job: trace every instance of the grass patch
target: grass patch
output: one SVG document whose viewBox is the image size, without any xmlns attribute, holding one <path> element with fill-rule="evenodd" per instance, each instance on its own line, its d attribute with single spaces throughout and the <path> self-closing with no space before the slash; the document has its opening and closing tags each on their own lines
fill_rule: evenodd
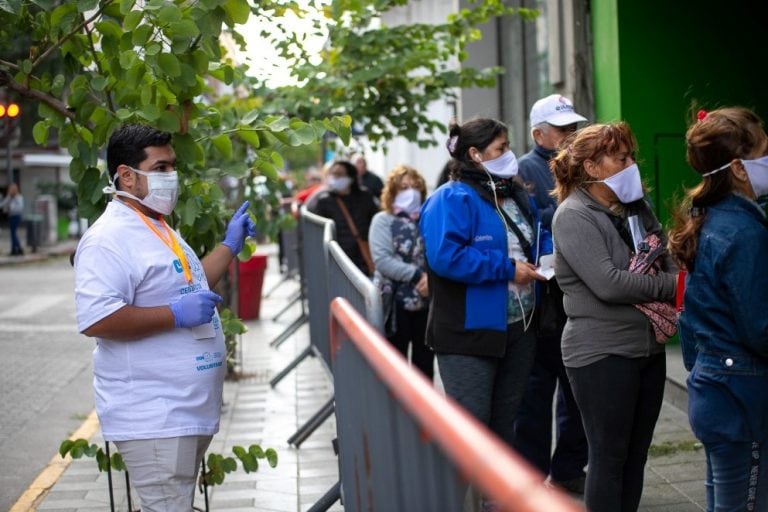
<svg viewBox="0 0 768 512">
<path fill-rule="evenodd" d="M 658 444 L 652 444 L 649 448 L 648 455 L 652 457 L 666 456 L 682 452 L 695 452 L 703 449 L 703 445 L 698 441 L 694 439 L 686 439 L 688 440 L 676 441 L 668 441 Z"/>
</svg>

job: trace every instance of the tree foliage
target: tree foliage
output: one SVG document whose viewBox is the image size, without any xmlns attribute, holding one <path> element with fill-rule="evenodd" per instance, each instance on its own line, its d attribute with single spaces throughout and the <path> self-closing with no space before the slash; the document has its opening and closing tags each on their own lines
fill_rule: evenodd
<svg viewBox="0 0 768 512">
<path fill-rule="evenodd" d="M 261 231 L 271 235 L 285 220 L 275 215 L 280 193 L 279 174 L 287 151 L 318 141 L 330 130 L 347 144 L 354 118 L 374 145 L 400 135 L 423 145 L 433 143 L 429 134 L 442 123 L 427 116 L 428 105 L 437 98 L 454 96 L 459 88 L 492 84 L 498 69 L 475 70 L 458 66 L 467 57 L 466 44 L 482 37 L 478 26 L 495 16 L 518 14 L 532 17 L 533 11 L 507 7 L 502 0 L 485 0 L 451 15 L 444 23 L 385 26 L 380 23 L 381 15 L 406 4 L 407 0 L 223 0 L 0 0 L 0 86 L 36 102 L 39 119 L 32 130 L 35 141 L 43 145 L 52 137 L 74 157 L 69 172 L 76 185 L 81 217 L 96 218 L 103 209 L 107 176 L 98 159 L 112 130 L 123 122 L 143 122 L 172 133 L 182 177 L 182 194 L 172 219 L 193 248 L 202 256 L 220 240 L 227 214 L 226 193 L 221 184 L 232 177 L 243 183 Z M 290 68 L 298 85 L 268 88 L 263 80 L 245 75 L 246 66 L 235 64 L 223 49 L 223 40 L 242 48 L 246 41 L 242 25 L 254 16 L 271 28 L 262 34 Z M 303 37 L 288 24 L 286 14 L 313 21 L 313 30 L 327 38 L 320 55 L 314 54 Z"/>
<path fill-rule="evenodd" d="M 263 232 L 273 230 L 280 184 L 277 173 L 284 163 L 280 151 L 314 141 L 329 129 L 348 141 L 352 119 L 345 115 L 329 118 L 317 117 L 308 122 L 279 115 L 267 115 L 236 95 L 245 68 L 234 64 L 222 50 L 222 38 L 240 39 L 234 30 L 248 19 L 253 9 L 245 0 L 168 1 L 164 0 L 83 0 L 64 2 L 49 0 L 0 0 L 0 38 L 7 46 L 10 41 L 24 41 L 26 48 L 15 47 L 13 60 L 0 60 L 0 85 L 37 102 L 39 120 L 32 131 L 36 142 L 43 145 L 53 133 L 73 157 L 69 173 L 77 185 L 80 215 L 93 219 L 102 212 L 105 199 L 102 189 L 107 183 L 106 172 L 98 166 L 98 158 L 115 126 L 125 122 L 144 122 L 171 133 L 183 179 L 181 196 L 173 218 L 187 241 L 200 254 L 204 254 L 220 240 L 226 216 L 225 192 L 220 185 L 224 177 L 233 177 L 246 182 L 245 192 L 252 197 L 257 220 Z M 262 3 L 260 11 L 269 5 Z"/>
<path fill-rule="evenodd" d="M 336 0 L 330 3 L 320 0 L 311 4 L 310 8 L 295 13 L 298 17 L 312 18 L 316 34 L 327 34 L 326 43 L 319 56 L 310 53 L 304 40 L 294 32 L 292 19 L 276 23 L 280 31 L 262 34 L 279 52 L 290 68 L 298 84 L 265 91 L 265 106 L 274 112 L 308 118 L 349 114 L 375 147 L 396 136 L 401 136 L 424 147 L 435 143 L 431 135 L 435 129 L 445 131 L 441 121 L 428 116 L 428 106 L 438 99 L 454 99 L 461 88 L 493 86 L 501 68 L 477 69 L 459 66 L 468 58 L 467 45 L 482 38 L 481 25 L 496 17 L 516 15 L 532 20 L 538 13 L 534 10 L 507 6 L 503 0 L 488 0 L 477 2 L 473 7 L 448 15 L 445 22 L 436 24 L 416 23 L 387 26 L 381 23 L 381 17 L 391 10 L 405 6 L 408 0 Z"/>
</svg>

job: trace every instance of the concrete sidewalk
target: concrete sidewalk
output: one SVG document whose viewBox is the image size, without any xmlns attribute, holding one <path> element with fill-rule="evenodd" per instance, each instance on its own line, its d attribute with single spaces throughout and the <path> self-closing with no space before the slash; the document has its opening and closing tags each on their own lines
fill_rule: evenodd
<svg viewBox="0 0 768 512">
<path fill-rule="evenodd" d="M 335 434 L 335 419 L 331 416 L 298 450 L 288 445 L 286 439 L 332 396 L 332 386 L 319 361 L 314 358 L 306 359 L 272 390 L 268 381 L 308 345 L 309 332 L 306 324 L 277 349 L 269 347 L 269 342 L 281 333 L 301 312 L 296 304 L 275 322 L 271 318 L 284 307 L 297 288 L 297 283 L 290 281 L 279 286 L 261 305 L 261 320 L 247 321 L 248 331 L 241 339 L 243 378 L 226 382 L 221 428 L 210 450 L 227 455 L 235 445 L 246 446 L 255 443 L 276 449 L 279 457 L 278 467 L 271 469 L 264 463 L 256 473 L 246 474 L 240 470 L 227 476 L 223 484 L 209 489 L 211 511 L 248 511 L 307 511 L 338 479 L 338 465 L 331 444 Z M 654 445 L 646 470 L 646 483 L 640 510 L 657 512 L 668 511 L 683 512 L 704 510 L 704 482 L 705 467 L 703 450 L 697 448 L 684 411 L 676 407 L 681 405 L 680 381 L 684 376 L 677 346 L 670 346 L 668 353 L 669 376 L 679 382 L 667 386 L 668 392 L 654 436 Z M 93 458 L 73 461 L 37 504 L 36 510 L 77 512 L 109 510 L 107 475 L 99 472 Z M 270 255 L 263 290 L 271 290 L 280 280 L 274 246 L 263 247 Z M 123 473 L 114 473 L 117 510 L 127 511 Z M 203 496 L 198 494 L 195 507 L 204 508 Z M 90 441 L 103 445 L 100 435 L 96 433 Z M 344 510 L 338 501 L 330 510 Z M 134 496 L 133 509 L 139 509 Z"/>
</svg>

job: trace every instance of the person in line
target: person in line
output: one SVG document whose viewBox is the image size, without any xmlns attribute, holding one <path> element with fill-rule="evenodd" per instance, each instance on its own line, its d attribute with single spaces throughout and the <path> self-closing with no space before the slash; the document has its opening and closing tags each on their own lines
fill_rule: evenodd
<svg viewBox="0 0 768 512">
<path fill-rule="evenodd" d="M 664 345 L 658 342 L 651 321 L 636 305 L 659 301 L 671 301 L 675 295 L 677 269 L 668 253 L 662 254 L 660 271 L 653 275 L 629 272 L 630 259 L 635 252 L 632 234 L 640 228 L 666 242 L 666 238 L 644 195 L 639 169 L 635 161 L 636 141 L 628 125 L 621 122 L 585 127 L 568 137 L 550 162 L 556 181 L 554 192 L 559 204 L 553 219 L 553 234 L 555 241 L 555 272 L 563 293 L 567 322 L 562 335 L 563 362 L 581 415 L 588 442 L 588 466 L 584 501 L 589 512 L 629 512 L 637 510 L 642 492 L 645 462 L 662 402 L 666 369 Z"/>
<path fill-rule="evenodd" d="M 360 153 L 353 155 L 352 162 L 357 170 L 357 178 L 361 186 L 369 190 L 376 200 L 380 199 L 384 184 L 380 177 L 374 173 L 368 170 L 366 158 L 362 153 Z"/>
<path fill-rule="evenodd" d="M 8 188 L 6 197 L 0 203 L 0 208 L 9 216 L 9 226 L 11 238 L 11 256 L 20 256 L 24 254 L 18 234 L 18 229 L 21 224 L 24 207 L 24 199 L 16 183 L 11 183 Z"/>
<path fill-rule="evenodd" d="M 336 240 L 355 265 L 367 276 L 372 276 L 374 271 L 368 243 L 368 236 L 371 220 L 378 211 L 378 206 L 373 196 L 367 189 L 361 188 L 357 178 L 357 170 L 351 162 L 344 160 L 337 160 L 326 167 L 325 188 L 320 190 L 312 204 L 307 206 L 308 210 L 318 215 L 334 220 L 336 228 Z"/>
<path fill-rule="evenodd" d="M 75 254 L 75 292 L 78 328 L 84 335 L 97 338 L 93 359 L 96 408 L 104 438 L 114 443 L 123 457 L 144 512 L 191 512 L 193 505 L 196 478 L 202 457 L 219 426 L 226 353 L 221 322 L 215 307 L 221 298 L 211 291 L 242 247 L 246 237 L 255 235 L 255 226 L 247 211 L 249 202 L 243 203 L 228 224 L 224 241 L 201 261 L 179 235 L 168 227 L 163 217 L 172 213 L 178 196 L 176 158 L 171 145 L 171 135 L 144 125 L 130 124 L 117 128 L 108 141 L 107 162 L 111 184 L 104 191 L 115 196 L 99 219 L 84 233 Z"/>
<path fill-rule="evenodd" d="M 579 412 L 563 365 L 560 344 L 566 318 L 561 306 L 562 292 L 555 278 L 542 285 L 542 295 L 551 293 L 551 302 L 540 302 L 536 324 L 536 354 L 534 363 L 515 423 L 515 449 L 545 475 L 551 483 L 576 494 L 583 494 L 588 451 L 586 437 Z M 577 129 L 577 124 L 588 120 L 576 112 L 570 100 L 558 94 L 553 94 L 534 102 L 530 112 L 531 136 L 536 146 L 519 160 L 519 171 L 528 191 L 534 198 L 542 224 L 542 228 L 551 231 L 551 223 L 557 204 L 551 193 L 554 188 L 554 179 L 548 163 L 563 140 Z M 552 447 L 553 397 L 556 401 L 556 437 L 554 453 Z M 545 314 L 541 306 L 556 304 L 552 309 L 556 314 Z"/>
<path fill-rule="evenodd" d="M 691 372 L 687 380 L 689 421 L 694 434 L 704 445 L 707 465 L 706 480 L 707 510 L 724 512 L 768 510 L 768 345 L 768 276 L 764 259 L 768 253 L 768 224 L 765 213 L 755 200 L 768 194 L 768 140 L 761 121 L 754 112 L 742 108 L 722 108 L 709 112 L 701 111 L 686 133 L 687 159 L 691 167 L 702 176 L 701 182 L 689 191 L 669 237 L 669 246 L 673 256 L 688 273 L 679 325 L 685 367 Z"/>
<path fill-rule="evenodd" d="M 382 193 L 382 210 L 372 218 L 368 237 L 376 271 L 374 280 L 382 291 L 382 296 L 385 302 L 385 323 L 387 339 L 408 359 L 409 345 L 411 349 L 411 363 L 432 381 L 435 356 L 425 343 L 426 326 L 428 314 L 428 285 L 423 241 L 418 226 L 419 210 L 426 197 L 426 182 L 415 168 L 405 165 L 398 165 L 388 174 Z"/>
<path fill-rule="evenodd" d="M 494 119 L 481 118 L 451 125 L 447 147 L 455 165 L 454 177 L 430 196 L 421 209 L 420 226 L 425 243 L 430 297 L 430 314 L 427 325 L 427 342 L 436 353 L 438 368 L 446 393 L 511 446 L 513 439 L 513 423 L 534 358 L 535 338 L 530 327 L 535 299 L 533 282 L 545 279 L 537 273 L 533 264 L 537 221 L 535 208 L 517 177 L 517 161 L 509 146 L 507 126 Z M 482 502 L 483 510 L 494 510 L 494 503 Z"/>
</svg>

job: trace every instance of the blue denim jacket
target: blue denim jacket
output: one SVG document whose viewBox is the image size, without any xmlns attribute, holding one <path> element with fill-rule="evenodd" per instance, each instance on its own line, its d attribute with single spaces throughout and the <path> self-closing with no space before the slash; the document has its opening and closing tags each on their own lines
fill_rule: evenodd
<svg viewBox="0 0 768 512">
<path fill-rule="evenodd" d="M 689 419 L 695 435 L 704 442 L 739 441 L 761 441 L 768 438 L 768 263 L 768 225 L 763 211 L 752 201 L 737 195 L 730 195 L 715 206 L 708 209 L 700 234 L 694 268 L 688 276 L 684 298 L 684 311 L 679 320 L 680 334 L 685 366 L 691 372 L 688 379 Z"/>
</svg>

